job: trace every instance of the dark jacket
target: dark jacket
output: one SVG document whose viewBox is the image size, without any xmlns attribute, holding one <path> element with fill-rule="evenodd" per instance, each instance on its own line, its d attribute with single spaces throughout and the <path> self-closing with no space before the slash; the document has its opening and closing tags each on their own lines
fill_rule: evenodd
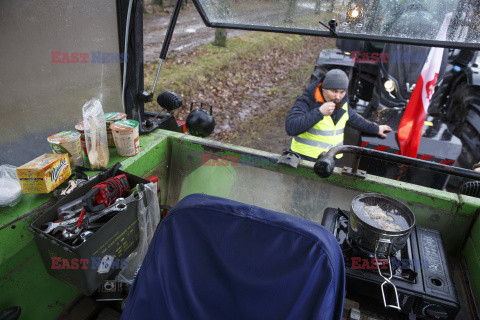
<svg viewBox="0 0 480 320">
<path fill-rule="evenodd" d="M 315 100 L 315 90 L 317 87 L 323 80 L 323 78 L 318 81 L 311 83 L 305 90 L 302 96 L 297 99 L 286 119 L 286 124 L 285 128 L 288 135 L 292 136 L 296 136 L 307 131 L 311 128 L 324 117 L 318 108 L 324 103 Z M 349 119 L 347 124 L 356 129 L 362 132 L 370 134 L 378 134 L 379 126 L 365 119 L 359 115 L 348 105 L 348 111 Z M 333 112 L 331 116 L 335 125 L 345 112 L 343 109 L 338 109 Z M 348 101 L 348 92 L 340 103 L 343 104 Z"/>
</svg>

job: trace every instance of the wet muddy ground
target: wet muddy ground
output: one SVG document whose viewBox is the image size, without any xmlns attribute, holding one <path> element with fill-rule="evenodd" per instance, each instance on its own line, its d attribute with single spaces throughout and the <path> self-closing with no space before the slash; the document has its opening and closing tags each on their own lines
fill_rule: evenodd
<svg viewBox="0 0 480 320">
<path fill-rule="evenodd" d="M 215 29 L 207 27 L 198 13 L 193 4 L 189 3 L 179 14 L 171 42 L 169 47 L 168 56 L 177 55 L 187 55 L 197 47 L 206 44 L 213 42 L 215 34 Z M 156 10 L 154 14 L 148 14 L 144 16 L 144 63 L 150 63 L 158 62 L 159 56 L 164 38 L 170 21 L 172 8 L 170 7 L 162 11 Z M 247 31 L 232 29 L 227 32 L 227 37 L 234 37 L 246 33 Z"/>
</svg>

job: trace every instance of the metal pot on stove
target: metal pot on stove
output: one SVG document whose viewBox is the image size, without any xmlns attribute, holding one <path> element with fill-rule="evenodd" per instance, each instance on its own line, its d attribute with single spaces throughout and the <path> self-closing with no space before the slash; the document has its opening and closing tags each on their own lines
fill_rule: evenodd
<svg viewBox="0 0 480 320">
<path fill-rule="evenodd" d="M 351 212 L 349 217 L 348 232 L 348 238 L 350 243 L 369 254 L 372 254 L 378 257 L 388 257 L 394 254 L 405 246 L 408 240 L 411 231 L 415 224 L 415 217 L 412 211 L 403 203 L 393 198 L 381 194 L 373 193 L 361 194 L 354 198 L 351 204 Z"/>
</svg>

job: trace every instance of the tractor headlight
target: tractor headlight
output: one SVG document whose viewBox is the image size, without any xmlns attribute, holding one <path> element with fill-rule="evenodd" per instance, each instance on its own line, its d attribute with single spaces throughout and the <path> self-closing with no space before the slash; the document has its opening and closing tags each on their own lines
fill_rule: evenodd
<svg viewBox="0 0 480 320">
<path fill-rule="evenodd" d="M 395 85 L 394 81 L 390 80 L 392 79 L 387 79 L 384 83 L 384 87 L 387 92 L 390 93 L 394 91 L 395 89 Z"/>
</svg>

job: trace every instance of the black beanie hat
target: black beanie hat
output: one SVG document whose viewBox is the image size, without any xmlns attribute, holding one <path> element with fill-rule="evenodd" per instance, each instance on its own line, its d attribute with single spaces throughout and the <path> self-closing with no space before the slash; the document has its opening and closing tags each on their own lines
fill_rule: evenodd
<svg viewBox="0 0 480 320">
<path fill-rule="evenodd" d="M 322 86 L 323 89 L 342 90 L 347 90 L 349 82 L 348 78 L 344 71 L 343 71 L 339 69 L 332 69 L 326 73 L 325 77 L 323 81 Z"/>
</svg>

